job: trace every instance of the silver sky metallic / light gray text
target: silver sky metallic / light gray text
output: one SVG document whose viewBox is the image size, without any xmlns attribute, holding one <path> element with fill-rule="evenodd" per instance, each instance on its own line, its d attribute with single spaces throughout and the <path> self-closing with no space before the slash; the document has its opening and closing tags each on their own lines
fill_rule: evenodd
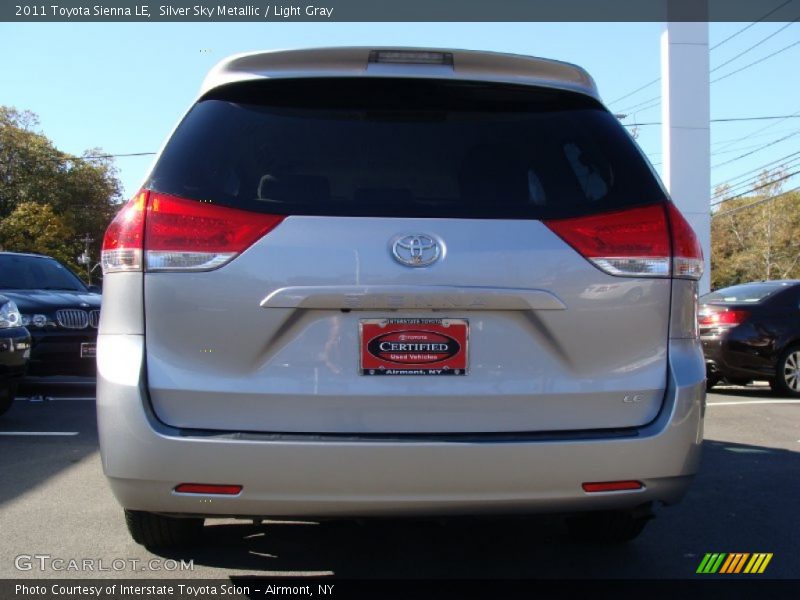
<svg viewBox="0 0 800 600">
<path fill-rule="evenodd" d="M 253 5 L 237 6 L 219 5 L 212 7 L 197 5 L 190 7 L 177 7 L 170 5 L 160 5 L 158 15 L 164 17 L 198 17 L 210 19 L 229 17 L 262 17 L 266 19 L 273 18 L 287 18 L 303 16 L 320 16 L 330 18 L 333 11 L 333 7 L 323 7 L 312 5 Z"/>
</svg>

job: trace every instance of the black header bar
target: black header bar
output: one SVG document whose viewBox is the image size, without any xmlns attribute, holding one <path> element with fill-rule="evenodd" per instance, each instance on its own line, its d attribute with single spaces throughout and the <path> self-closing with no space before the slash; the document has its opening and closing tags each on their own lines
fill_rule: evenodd
<svg viewBox="0 0 800 600">
<path fill-rule="evenodd" d="M 11 0 L 0 3 L 0 21 L 11 22 L 385 22 L 601 22 L 725 21 L 740 22 L 765 21 L 788 22 L 800 17 L 800 0 L 449 0 L 287 0 L 274 2 L 266 0 L 90 0 Z"/>
</svg>

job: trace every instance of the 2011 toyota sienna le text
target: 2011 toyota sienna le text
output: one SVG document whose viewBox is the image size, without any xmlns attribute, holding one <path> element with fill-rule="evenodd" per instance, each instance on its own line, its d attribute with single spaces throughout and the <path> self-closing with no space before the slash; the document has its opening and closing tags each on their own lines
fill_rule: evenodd
<svg viewBox="0 0 800 600">
<path fill-rule="evenodd" d="M 697 239 L 624 129 L 600 102 L 594 82 L 581 68 L 555 61 L 485 52 L 335 48 L 240 55 L 223 61 L 207 76 L 198 99 L 173 132 L 140 190 L 111 223 L 103 243 L 104 294 L 98 345 L 98 420 L 104 469 L 136 541 L 154 547 L 188 542 L 200 532 L 205 517 L 341 517 L 556 512 L 568 514 L 574 531 L 601 540 L 629 540 L 641 531 L 653 504 L 679 501 L 697 468 L 702 435 L 705 365 L 696 330 L 697 283 L 703 263 Z"/>
</svg>

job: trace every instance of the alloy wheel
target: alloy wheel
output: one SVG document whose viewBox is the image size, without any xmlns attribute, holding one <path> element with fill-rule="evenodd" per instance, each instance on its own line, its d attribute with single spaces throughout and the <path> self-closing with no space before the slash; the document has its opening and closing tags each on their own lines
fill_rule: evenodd
<svg viewBox="0 0 800 600">
<path fill-rule="evenodd" d="M 800 393 L 800 350 L 795 350 L 787 355 L 782 367 L 784 382 L 785 380 L 786 387 L 795 392 Z"/>
</svg>

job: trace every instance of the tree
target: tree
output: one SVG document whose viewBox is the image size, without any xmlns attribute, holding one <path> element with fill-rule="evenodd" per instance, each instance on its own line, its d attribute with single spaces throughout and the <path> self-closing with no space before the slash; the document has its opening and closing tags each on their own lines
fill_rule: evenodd
<svg viewBox="0 0 800 600">
<path fill-rule="evenodd" d="M 783 168 L 775 171 L 762 173 L 758 183 L 753 186 L 754 194 L 724 201 L 712 215 L 711 230 L 711 288 L 715 289 L 742 282 L 775 279 L 800 278 L 800 238 L 796 235 L 800 228 L 800 192 L 781 193 L 782 182 L 789 178 Z M 721 198 L 730 195 L 730 190 L 721 187 L 714 196 Z"/>
<path fill-rule="evenodd" d="M 56 214 L 51 206 L 47 204 L 38 204 L 34 202 L 23 202 L 17 206 L 11 214 L 0 222 L 0 237 L 6 246 L 20 252 L 29 252 L 46 254 L 68 264 L 74 262 L 73 256 L 77 253 L 79 246 L 74 242 L 67 242 L 75 239 L 75 231 L 60 217 Z"/>
<path fill-rule="evenodd" d="M 39 125 L 37 116 L 31 112 L 0 106 L 0 249 L 16 251 L 38 251 L 57 256 L 80 273 L 85 271 L 77 267 L 77 257 L 84 248 L 77 240 L 87 233 L 94 239 L 89 252 L 97 261 L 104 231 L 121 203 L 120 185 L 115 168 L 109 159 L 93 158 L 104 153 L 99 149 L 90 149 L 79 158 L 59 151 L 49 139 L 37 129 Z M 46 239 L 26 239 L 25 235 L 17 235 L 12 225 L 24 227 L 28 235 L 47 235 Z"/>
</svg>

